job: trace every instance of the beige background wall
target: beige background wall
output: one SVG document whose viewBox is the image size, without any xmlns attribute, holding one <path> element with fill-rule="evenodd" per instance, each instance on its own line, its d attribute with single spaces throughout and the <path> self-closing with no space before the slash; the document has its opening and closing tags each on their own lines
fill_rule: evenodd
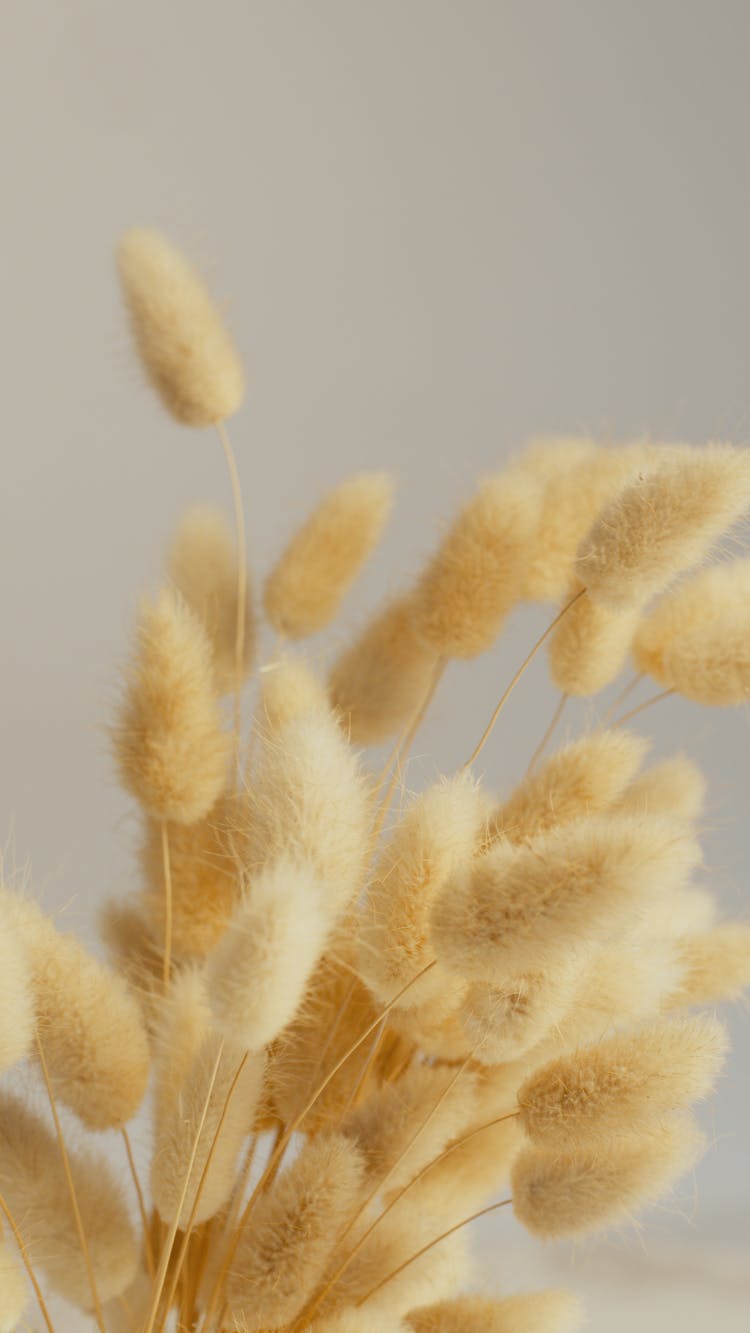
<svg viewBox="0 0 750 1333">
<path fill-rule="evenodd" d="M 401 501 L 389 541 L 349 609 L 349 622 L 428 551 L 432 530 L 479 473 L 497 465 L 533 431 L 592 432 L 617 439 L 647 431 L 660 438 L 748 437 L 748 146 L 750 10 L 742 0 L 554 0 L 508 3 L 479 0 L 136 1 L 6 0 L 0 7 L 1 224 L 0 741 L 0 833 L 9 867 L 30 864 L 36 892 L 72 924 L 90 926 L 98 901 L 132 884 L 135 823 L 112 778 L 105 732 L 137 592 L 156 577 L 163 540 L 182 505 L 198 497 L 226 501 L 226 483 L 215 439 L 178 431 L 142 388 L 125 335 L 110 261 L 114 239 L 130 222 L 155 222 L 184 244 L 214 279 L 247 362 L 251 392 L 233 430 L 246 488 L 255 567 L 261 571 L 296 518 L 327 484 L 360 466 L 396 469 Z M 732 1256 L 748 1249 L 750 1039 L 735 1020 L 736 1048 L 721 1100 L 705 1115 L 714 1148 L 676 1204 L 656 1216 L 647 1256 L 631 1236 L 545 1260 L 592 1292 L 596 1329 L 660 1328 L 658 1285 L 676 1275 L 666 1311 L 711 1309 L 724 1333 L 744 1327 L 750 1294 Z M 685 745 L 703 761 L 713 785 L 706 840 L 708 864 L 730 912 L 748 912 L 747 795 L 750 764 L 746 715 L 714 716 L 672 701 L 646 718 L 660 752 Z M 462 759 L 541 619 L 522 615 L 491 659 L 451 674 L 422 743 L 427 772 Z M 501 787 L 521 772 L 554 703 L 541 664 L 524 683 L 487 753 L 487 779 Z M 537 1258 L 506 1217 L 492 1230 L 499 1280 Z"/>
</svg>

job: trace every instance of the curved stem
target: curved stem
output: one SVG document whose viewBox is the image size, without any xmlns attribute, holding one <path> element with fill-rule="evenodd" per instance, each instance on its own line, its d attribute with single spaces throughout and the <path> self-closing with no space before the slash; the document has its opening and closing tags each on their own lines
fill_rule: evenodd
<svg viewBox="0 0 750 1333">
<path fill-rule="evenodd" d="M 605 712 L 600 720 L 598 725 L 600 729 L 606 728 L 610 723 L 617 711 L 630 695 L 644 677 L 644 673 L 639 673 L 630 680 L 616 697 L 609 707 Z"/>
<path fill-rule="evenodd" d="M 420 727 L 434 698 L 447 665 L 447 658 L 438 658 L 428 688 L 410 723 L 398 741 L 392 756 L 387 763 L 382 777 L 374 795 L 379 795 L 384 785 L 389 765 L 394 764 L 393 771 L 375 820 L 371 835 L 371 846 L 374 850 L 389 808 L 396 787 L 402 775 L 404 756 L 407 756 Z"/>
<path fill-rule="evenodd" d="M 512 1198 L 507 1198 L 474 1213 L 442 1233 L 424 1246 L 401 1264 L 373 1287 L 362 1297 L 355 1302 L 355 1308 L 359 1308 L 384 1286 L 431 1249 L 456 1232 L 476 1220 L 512 1203 Z"/>
<path fill-rule="evenodd" d="M 217 431 L 227 465 L 233 497 L 237 553 L 237 602 L 235 648 L 235 670 L 234 723 L 237 763 L 241 752 L 242 708 L 242 686 L 244 671 L 247 597 L 247 549 L 245 521 L 241 487 L 235 455 L 225 423 L 221 421 L 217 425 Z"/>
<path fill-rule="evenodd" d="M 469 769 L 474 763 L 483 749 L 490 736 L 502 709 L 531 662 L 547 639 L 571 609 L 586 594 L 586 589 L 582 588 L 570 599 L 547 627 L 543 633 L 536 641 L 506 688 L 497 705 L 484 732 L 471 755 L 462 767 L 461 772 Z"/>
</svg>

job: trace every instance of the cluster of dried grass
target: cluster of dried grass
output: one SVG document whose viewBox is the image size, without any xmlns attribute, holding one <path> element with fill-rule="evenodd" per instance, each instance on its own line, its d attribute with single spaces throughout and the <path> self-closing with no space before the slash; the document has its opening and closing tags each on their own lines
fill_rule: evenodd
<svg viewBox="0 0 750 1333">
<path fill-rule="evenodd" d="M 47 1288 L 87 1311 L 102 1333 L 177 1329 L 352 1333 L 559 1333 L 579 1327 L 578 1303 L 563 1292 L 467 1296 L 466 1222 L 504 1205 L 537 1237 L 577 1236 L 617 1220 L 660 1193 L 695 1161 L 702 1143 L 688 1107 L 712 1089 L 726 1050 L 722 1026 L 692 1009 L 736 997 L 750 980 L 750 924 L 717 922 L 713 898 L 695 883 L 703 779 L 685 757 L 644 768 L 645 742 L 604 721 L 530 770 L 502 800 L 485 787 L 475 764 L 492 724 L 462 770 L 413 797 L 403 794 L 402 765 L 447 663 L 489 650 L 513 607 L 524 600 L 564 603 L 547 633 L 551 671 L 564 696 L 594 694 L 617 677 L 628 655 L 665 690 L 708 704 L 736 704 L 750 697 L 749 562 L 724 560 L 692 576 L 750 504 L 750 454 L 724 446 L 600 448 L 588 440 L 539 441 L 468 501 L 415 584 L 383 608 L 320 679 L 289 645 L 327 627 L 381 532 L 391 503 L 387 477 L 358 476 L 329 495 L 296 534 L 265 582 L 263 607 L 278 640 L 264 665 L 256 666 L 257 624 L 247 573 L 236 465 L 223 421 L 242 400 L 242 367 L 207 293 L 179 254 L 157 234 L 131 232 L 120 247 L 120 273 L 142 363 L 171 413 L 189 426 L 218 425 L 235 490 L 236 534 L 213 511 L 191 511 L 175 534 L 164 588 L 142 608 L 113 741 L 120 777 L 142 812 L 142 890 L 137 900 L 109 905 L 104 926 L 112 964 L 100 963 L 17 892 L 0 896 L 0 1069 L 36 1063 L 49 1104 L 48 1115 L 7 1089 L 0 1094 L 0 1331 L 15 1328 L 32 1296 L 50 1330 Z M 87 1131 L 121 1130 L 131 1169 L 131 1201 L 100 1149 L 71 1142 L 69 1111 Z M 141 1187 L 126 1128 L 150 1089 L 152 1145 L 149 1188 Z M 396 741 L 380 773 L 353 747 Z M 252 680 L 258 694 L 252 727 L 242 728 L 243 695 Z"/>
</svg>

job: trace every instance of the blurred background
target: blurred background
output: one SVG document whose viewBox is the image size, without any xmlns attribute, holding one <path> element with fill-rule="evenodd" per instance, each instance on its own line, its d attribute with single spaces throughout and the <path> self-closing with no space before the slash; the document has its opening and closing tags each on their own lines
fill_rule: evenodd
<svg viewBox="0 0 750 1333">
<path fill-rule="evenodd" d="M 127 338 L 111 261 L 117 235 L 133 222 L 160 226 L 193 255 L 225 307 L 248 368 L 248 401 L 231 428 L 244 482 L 255 572 L 260 575 L 294 525 L 327 486 L 357 468 L 393 469 L 400 499 L 390 534 L 333 635 L 334 648 L 387 589 L 395 590 L 430 550 L 435 531 L 475 482 L 537 433 L 593 433 L 604 439 L 746 440 L 750 432 L 748 172 L 750 10 L 744 0 L 256 0 L 4 0 L 0 22 L 2 483 L 0 487 L 1 733 L 0 828 L 7 872 L 28 872 L 36 894 L 67 926 L 93 934 L 98 904 L 133 887 L 137 821 L 114 781 L 106 733 L 139 592 L 156 581 L 164 543 L 182 507 L 195 500 L 230 503 L 220 451 L 214 436 L 178 429 L 143 386 Z M 690 1329 L 746 1330 L 750 1311 L 750 1037 L 746 1014 L 733 1015 L 734 1053 L 718 1099 L 703 1112 L 711 1149 L 691 1180 L 639 1227 L 579 1246 L 540 1247 L 504 1213 L 480 1230 L 480 1247 L 498 1290 L 565 1282 L 583 1293 L 596 1331 Z M 750 773 L 747 715 L 717 714 L 670 699 L 639 720 L 657 755 L 685 748 L 703 764 L 710 783 L 705 862 L 729 915 L 750 913 L 747 795 Z M 450 672 L 419 745 L 414 780 L 465 759 L 506 681 L 547 619 L 541 610 L 518 615 L 493 655 Z M 542 659 L 523 681 L 483 757 L 488 782 L 502 790 L 520 776 L 555 704 Z M 568 735 L 586 719 L 572 711 Z"/>
</svg>

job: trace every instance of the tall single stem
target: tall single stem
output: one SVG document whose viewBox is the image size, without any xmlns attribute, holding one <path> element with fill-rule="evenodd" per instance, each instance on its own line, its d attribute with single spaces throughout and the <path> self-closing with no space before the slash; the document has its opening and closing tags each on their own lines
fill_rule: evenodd
<svg viewBox="0 0 750 1333">
<path fill-rule="evenodd" d="M 49 1333 L 54 1333 L 54 1328 L 40 1286 L 33 1269 L 25 1243 L 8 1205 L 2 1194 L 0 1192 L 0 1211 L 4 1216 L 12 1233 L 30 1282 L 34 1291 L 42 1317 Z"/>
<path fill-rule="evenodd" d="M 169 987 L 171 975 L 172 946 L 173 934 L 173 891 L 168 824 L 166 819 L 161 819 L 161 841 L 164 893 L 165 927 L 163 969 L 163 983 L 165 994 Z"/>
</svg>

